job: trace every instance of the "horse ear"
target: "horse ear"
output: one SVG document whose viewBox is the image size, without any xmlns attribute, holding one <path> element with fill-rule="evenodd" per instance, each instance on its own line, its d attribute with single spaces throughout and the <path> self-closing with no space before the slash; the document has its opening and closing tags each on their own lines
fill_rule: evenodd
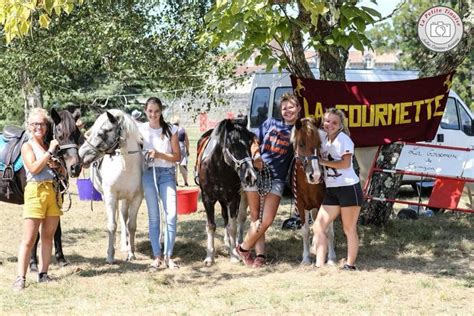
<svg viewBox="0 0 474 316">
<path fill-rule="evenodd" d="M 295 123 L 295 127 L 297 131 L 298 130 L 302 127 L 301 118 L 298 118 Z"/>
<path fill-rule="evenodd" d="M 106 111 L 107 116 L 110 122 L 115 125 L 117 124 L 117 119 L 108 111 Z"/>
<path fill-rule="evenodd" d="M 76 121 L 81 117 L 81 112 L 80 108 L 77 108 L 72 114 L 73 119 Z"/>
<path fill-rule="evenodd" d="M 244 127 L 247 127 L 248 123 L 248 117 L 249 116 L 245 115 L 242 120 Z"/>
<path fill-rule="evenodd" d="M 61 118 L 55 108 L 52 108 L 50 112 L 51 117 L 53 120 L 54 124 L 56 124 L 56 125 L 60 123 L 61 122 Z"/>
</svg>

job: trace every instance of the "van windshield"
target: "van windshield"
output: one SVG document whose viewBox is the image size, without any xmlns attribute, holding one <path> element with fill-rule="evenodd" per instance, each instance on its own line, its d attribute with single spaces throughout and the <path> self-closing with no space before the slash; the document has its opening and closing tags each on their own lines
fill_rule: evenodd
<svg viewBox="0 0 474 316">
<path fill-rule="evenodd" d="M 259 127 L 267 118 L 268 112 L 268 107 L 270 99 L 270 88 L 256 88 L 253 93 L 251 106 L 250 113 L 250 127 L 255 128 Z"/>
<path fill-rule="evenodd" d="M 273 106 L 272 117 L 276 119 L 281 120 L 280 102 L 281 96 L 285 93 L 292 93 L 293 91 L 292 86 L 287 86 L 289 87 L 279 87 L 275 89 Z"/>
</svg>

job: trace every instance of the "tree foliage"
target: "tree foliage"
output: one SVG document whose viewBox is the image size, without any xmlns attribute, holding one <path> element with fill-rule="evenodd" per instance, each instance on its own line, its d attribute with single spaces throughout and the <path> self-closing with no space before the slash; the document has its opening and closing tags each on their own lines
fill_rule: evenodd
<svg viewBox="0 0 474 316">
<path fill-rule="evenodd" d="M 442 0 L 435 3 L 419 0 L 413 0 L 399 7 L 401 8 L 395 13 L 391 24 L 387 22 L 375 25 L 374 28 L 369 31 L 368 35 L 375 49 L 384 51 L 391 50 L 389 51 L 401 50 L 400 61 L 398 67 L 402 69 L 419 69 L 421 77 L 438 75 L 453 70 L 457 71 L 452 87 L 474 110 L 474 105 L 472 101 L 472 93 L 470 88 L 471 82 L 471 69 L 474 56 L 471 49 L 473 36 L 472 24 L 470 20 L 470 16 L 472 9 L 472 5 L 470 1 L 450 1 Z M 436 5 L 442 5 L 451 7 L 459 13 L 464 23 L 464 32 L 463 39 L 455 49 L 444 53 L 436 53 L 426 48 L 419 40 L 417 33 L 417 23 L 419 18 L 424 11 Z"/>
<path fill-rule="evenodd" d="M 203 23 L 202 7 L 189 5 L 185 3 L 166 5 L 144 1 L 133 4 L 117 2 L 113 4 L 98 0 L 88 0 L 79 10 L 75 10 L 66 17 L 53 16 L 50 22 L 48 31 L 34 24 L 28 36 L 7 44 L 6 40 L 0 48 L 0 98 L 2 117 L 18 117 L 22 115 L 22 97 L 25 103 L 38 92 L 47 107 L 57 103 L 71 102 L 81 105 L 84 110 L 92 104 L 115 106 L 130 102 L 134 95 L 166 90 L 178 95 L 184 92 L 203 94 L 215 94 L 224 89 L 225 79 L 231 78 L 233 70 L 232 63 L 220 60 L 220 53 L 218 49 L 212 50 L 196 42 L 196 37 Z"/>
<path fill-rule="evenodd" d="M 54 15 L 59 16 L 64 12 L 68 14 L 71 13 L 76 5 L 82 5 L 85 0 L 0 0 L 0 23 L 3 27 L 7 43 L 9 43 L 16 37 L 22 37 L 28 34 L 31 29 L 33 24 L 38 23 L 43 28 L 48 28 L 52 18 Z"/>
<path fill-rule="evenodd" d="M 376 18 L 380 18 L 380 13 L 370 8 L 357 6 L 358 1 L 332 1 L 290 0 L 284 1 L 249 0 L 245 1 L 217 1 L 206 16 L 207 30 L 201 37 L 203 41 L 208 41 L 215 47 L 222 45 L 235 45 L 238 59 L 245 61 L 255 52 L 259 52 L 254 61 L 258 64 L 266 64 L 268 69 L 275 66 L 281 69 L 285 68 L 297 76 L 307 78 L 314 78 L 304 55 L 305 50 L 311 48 L 319 52 L 320 60 L 320 71 L 322 79 L 334 79 L 345 80 L 345 74 L 344 70 L 348 54 L 348 49 L 353 46 L 360 50 L 371 44 L 365 34 L 366 25 L 374 23 Z"/>
</svg>

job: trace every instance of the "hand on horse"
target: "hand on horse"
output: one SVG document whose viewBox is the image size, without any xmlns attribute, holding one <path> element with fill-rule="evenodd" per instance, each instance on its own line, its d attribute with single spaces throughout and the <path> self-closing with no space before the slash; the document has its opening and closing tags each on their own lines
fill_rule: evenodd
<svg viewBox="0 0 474 316">
<path fill-rule="evenodd" d="M 62 166 L 61 165 L 58 160 L 59 159 L 54 158 L 50 158 L 50 159 L 47 163 L 48 167 L 50 167 L 52 169 L 58 169 Z"/>
<path fill-rule="evenodd" d="M 54 153 L 54 152 L 59 145 L 59 144 L 58 140 L 55 139 L 51 140 L 51 141 L 49 145 L 48 151 L 52 153 Z"/>
</svg>

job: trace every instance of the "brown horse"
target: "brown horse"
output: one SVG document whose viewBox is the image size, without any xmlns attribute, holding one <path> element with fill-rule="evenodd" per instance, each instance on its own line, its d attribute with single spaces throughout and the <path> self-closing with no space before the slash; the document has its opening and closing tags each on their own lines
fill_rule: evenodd
<svg viewBox="0 0 474 316">
<path fill-rule="evenodd" d="M 324 197 L 325 191 L 325 187 L 323 179 L 322 170 L 318 162 L 321 138 L 325 134 L 318 129 L 317 121 L 313 118 L 305 118 L 297 120 L 292 136 L 295 153 L 295 163 L 293 171 L 292 186 L 295 202 L 295 207 L 299 213 L 302 224 L 303 252 L 302 264 L 310 264 L 310 233 L 309 224 L 310 218 L 315 219 Z M 334 248 L 334 238 L 333 225 L 331 224 L 328 230 L 328 262 L 333 263 L 336 259 Z M 316 241 L 312 241 L 314 246 Z"/>
</svg>

